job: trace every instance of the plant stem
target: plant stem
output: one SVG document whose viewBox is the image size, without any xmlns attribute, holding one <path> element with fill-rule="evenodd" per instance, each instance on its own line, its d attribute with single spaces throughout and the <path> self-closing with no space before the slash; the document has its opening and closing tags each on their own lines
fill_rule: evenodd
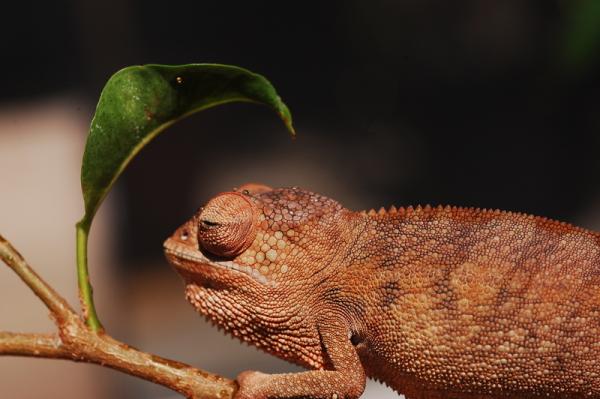
<svg viewBox="0 0 600 399">
<path fill-rule="evenodd" d="M 76 226 L 76 254 L 79 294 L 80 300 L 84 317 L 87 325 L 94 332 L 99 332 L 103 331 L 103 327 L 98 317 L 95 307 L 93 297 L 93 289 L 89 277 L 88 266 L 87 247 L 90 224 L 84 217 Z"/>
</svg>

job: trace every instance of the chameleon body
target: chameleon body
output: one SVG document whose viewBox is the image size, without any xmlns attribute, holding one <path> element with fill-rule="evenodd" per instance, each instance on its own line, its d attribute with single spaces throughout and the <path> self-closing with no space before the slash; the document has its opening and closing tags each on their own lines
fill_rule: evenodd
<svg viewBox="0 0 600 399">
<path fill-rule="evenodd" d="M 275 189 L 253 184 L 214 197 L 165 242 L 166 256 L 185 280 L 187 299 L 210 321 L 231 334 L 276 356 L 312 369 L 306 372 L 269 375 L 249 370 L 239 375 L 237 398 L 357 398 L 363 393 L 366 376 L 380 380 L 408 398 L 600 398 L 600 235 L 568 224 L 518 213 L 451 207 L 416 207 L 364 212 L 351 212 L 332 199 L 296 188 Z"/>
</svg>

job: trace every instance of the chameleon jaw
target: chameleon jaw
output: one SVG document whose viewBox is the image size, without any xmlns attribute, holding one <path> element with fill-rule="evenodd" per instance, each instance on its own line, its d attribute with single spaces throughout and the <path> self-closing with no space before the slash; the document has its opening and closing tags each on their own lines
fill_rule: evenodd
<svg viewBox="0 0 600 399">
<path fill-rule="evenodd" d="M 260 274 L 252 273 L 252 269 L 246 266 L 238 264 L 230 260 L 221 260 L 211 259 L 204 255 L 201 251 L 195 250 L 190 250 L 189 246 L 183 244 L 169 237 L 163 244 L 165 255 L 168 261 L 174 266 L 186 275 L 207 277 L 212 276 L 218 276 L 220 271 L 239 273 L 251 278 L 262 284 L 267 283 L 267 279 Z"/>
</svg>

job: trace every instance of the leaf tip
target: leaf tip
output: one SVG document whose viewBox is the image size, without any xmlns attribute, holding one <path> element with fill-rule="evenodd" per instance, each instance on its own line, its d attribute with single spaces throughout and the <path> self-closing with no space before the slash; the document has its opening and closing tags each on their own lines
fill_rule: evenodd
<svg viewBox="0 0 600 399">
<path fill-rule="evenodd" d="M 277 109 L 279 116 L 292 136 L 292 138 L 296 138 L 296 132 L 293 125 L 291 113 L 289 109 L 285 103 L 278 97 L 278 103 Z"/>
<path fill-rule="evenodd" d="M 294 128 L 292 123 L 291 118 L 281 115 L 281 117 L 292 138 L 296 138 L 296 132 Z"/>
</svg>

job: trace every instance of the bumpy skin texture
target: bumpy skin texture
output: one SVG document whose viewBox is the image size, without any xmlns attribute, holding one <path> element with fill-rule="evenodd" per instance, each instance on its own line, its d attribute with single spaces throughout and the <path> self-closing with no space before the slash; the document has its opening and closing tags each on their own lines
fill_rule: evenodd
<svg viewBox="0 0 600 399">
<path fill-rule="evenodd" d="M 313 370 L 294 374 L 267 375 L 249 370 L 237 377 L 241 387 L 235 398 L 357 398 L 363 393 L 366 375 L 378 379 L 410 398 L 600 398 L 600 235 L 571 225 L 523 214 L 451 207 L 394 209 L 365 213 L 350 212 L 332 199 L 296 188 L 276 189 L 249 184 L 236 191 L 216 196 L 165 243 L 167 257 L 185 279 L 187 299 L 209 320 L 232 335 L 275 355 Z"/>
</svg>

